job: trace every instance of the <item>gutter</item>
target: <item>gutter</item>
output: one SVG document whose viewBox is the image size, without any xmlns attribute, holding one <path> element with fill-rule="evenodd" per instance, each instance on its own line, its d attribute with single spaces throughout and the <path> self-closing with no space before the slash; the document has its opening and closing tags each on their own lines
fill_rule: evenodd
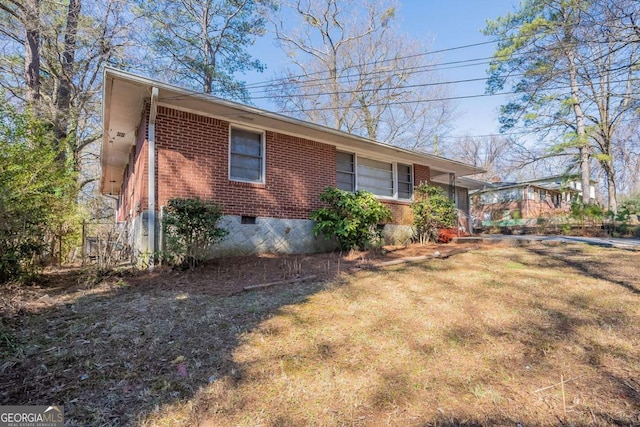
<svg viewBox="0 0 640 427">
<path fill-rule="evenodd" d="M 155 178 L 155 159 L 156 155 L 155 138 L 155 125 L 157 114 L 159 88 L 152 86 L 151 93 L 150 115 L 148 129 L 148 251 L 153 261 L 155 250 L 155 214 L 156 196 L 155 189 L 156 185 Z M 149 270 L 153 270 L 154 263 L 150 261 Z"/>
</svg>

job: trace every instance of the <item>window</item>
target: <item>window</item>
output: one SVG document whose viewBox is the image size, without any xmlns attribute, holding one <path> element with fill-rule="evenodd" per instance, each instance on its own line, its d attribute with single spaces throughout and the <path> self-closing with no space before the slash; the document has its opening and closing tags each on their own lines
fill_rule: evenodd
<svg viewBox="0 0 640 427">
<path fill-rule="evenodd" d="M 394 197 L 393 167 L 392 163 L 388 163 L 359 157 L 357 166 L 358 180 L 358 189 L 369 191 L 376 195 L 381 196 Z"/>
<path fill-rule="evenodd" d="M 527 199 L 530 200 L 535 200 L 535 189 L 532 187 L 527 187 Z"/>
<path fill-rule="evenodd" d="M 230 148 L 229 173 L 230 179 L 235 180 L 253 182 L 264 182 L 264 148 L 263 133 L 235 128 L 231 128 L 230 135 Z"/>
<path fill-rule="evenodd" d="M 409 165 L 399 164 L 397 165 L 398 185 L 398 199 L 411 199 L 413 194 L 413 190 L 412 167 Z"/>
<path fill-rule="evenodd" d="M 336 165 L 337 173 L 337 188 L 344 190 L 353 192 L 355 189 L 355 172 L 354 155 L 350 153 L 338 152 L 336 154 L 337 167 Z"/>
<path fill-rule="evenodd" d="M 398 164 L 360 157 L 352 153 L 336 152 L 336 178 L 338 188 L 348 191 L 363 190 L 368 191 L 378 196 L 409 200 L 413 195 L 413 165 Z"/>
</svg>

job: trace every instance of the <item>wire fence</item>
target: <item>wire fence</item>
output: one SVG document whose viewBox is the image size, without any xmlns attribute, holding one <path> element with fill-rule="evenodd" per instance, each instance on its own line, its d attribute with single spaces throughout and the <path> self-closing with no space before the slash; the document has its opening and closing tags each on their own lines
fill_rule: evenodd
<svg viewBox="0 0 640 427">
<path fill-rule="evenodd" d="M 83 265 L 90 264 L 95 264 L 98 269 L 109 269 L 121 263 L 128 263 L 132 261 L 132 254 L 129 236 L 129 230 L 126 223 L 102 222 L 93 222 L 83 221 L 82 226 L 82 234 L 81 257 Z"/>
</svg>

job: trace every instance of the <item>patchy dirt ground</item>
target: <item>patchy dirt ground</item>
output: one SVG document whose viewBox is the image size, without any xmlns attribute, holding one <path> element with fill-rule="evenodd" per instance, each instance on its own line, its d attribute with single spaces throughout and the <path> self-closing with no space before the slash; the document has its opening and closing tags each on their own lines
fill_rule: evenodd
<svg viewBox="0 0 640 427">
<path fill-rule="evenodd" d="M 155 289 L 196 291 L 216 295 L 228 295 L 243 291 L 244 287 L 289 281 L 311 277 L 315 280 L 323 281 L 337 276 L 342 273 L 371 268 L 378 263 L 407 258 L 420 257 L 446 257 L 452 254 L 477 247 L 477 244 L 431 244 L 426 246 L 416 245 L 394 247 L 389 245 L 382 250 L 368 251 L 354 251 L 347 253 L 340 252 L 300 255 L 266 255 L 247 257 L 230 257 L 213 260 L 193 271 L 178 271 L 159 268 L 153 273 L 132 278 L 127 282 L 133 286 L 147 286 L 151 284 Z"/>
<path fill-rule="evenodd" d="M 34 288 L 4 287 L 0 296 L 0 404 L 64 404 L 68 425 L 450 425 L 640 425 L 640 280 L 637 273 L 640 253 L 581 245 L 532 243 L 524 247 L 438 245 L 431 247 L 392 248 L 386 253 L 325 254 L 306 256 L 233 258 L 215 261 L 192 273 L 164 270 L 110 278 L 95 285 L 87 282 L 85 273 L 77 269 L 49 272 L 47 282 Z M 313 280 L 242 293 L 244 286 L 312 276 Z M 403 257 L 430 256 L 415 263 L 375 268 L 371 265 Z M 435 252 L 452 257 L 433 258 Z"/>
</svg>

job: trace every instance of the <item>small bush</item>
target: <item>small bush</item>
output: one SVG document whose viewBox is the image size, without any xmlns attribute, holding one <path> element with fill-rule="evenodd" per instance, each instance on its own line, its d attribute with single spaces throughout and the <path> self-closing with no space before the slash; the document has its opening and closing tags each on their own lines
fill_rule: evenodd
<svg viewBox="0 0 640 427">
<path fill-rule="evenodd" d="M 413 212 L 417 238 L 422 245 L 429 241 L 438 241 L 440 228 L 449 228 L 455 226 L 457 221 L 457 210 L 454 202 L 449 199 L 442 188 L 426 184 L 422 184 L 415 189 L 415 200 L 411 206 Z"/>
<path fill-rule="evenodd" d="M 391 213 L 372 193 L 365 191 L 358 191 L 354 193 L 331 187 L 327 187 L 319 196 L 326 206 L 312 212 L 310 218 L 317 222 L 313 230 L 316 236 L 321 233 L 327 238 L 336 238 L 341 249 L 348 250 L 355 248 L 364 249 L 373 241 L 381 238 L 381 230 L 376 226 L 391 219 Z"/>
<path fill-rule="evenodd" d="M 599 205 L 590 203 L 584 203 L 580 201 L 574 201 L 571 205 L 571 210 L 570 217 L 575 220 L 576 220 L 584 227 L 588 220 L 593 226 L 597 222 L 602 222 L 605 217 L 605 213 L 603 209 Z"/>
<path fill-rule="evenodd" d="M 163 217 L 162 223 L 166 244 L 167 259 L 171 260 L 173 264 L 188 268 L 193 268 L 205 260 L 212 245 L 221 240 L 228 234 L 228 230 L 218 227 L 218 223 L 223 214 L 222 206 L 201 200 L 197 198 L 191 199 L 174 198 L 168 201 Z"/>
</svg>

